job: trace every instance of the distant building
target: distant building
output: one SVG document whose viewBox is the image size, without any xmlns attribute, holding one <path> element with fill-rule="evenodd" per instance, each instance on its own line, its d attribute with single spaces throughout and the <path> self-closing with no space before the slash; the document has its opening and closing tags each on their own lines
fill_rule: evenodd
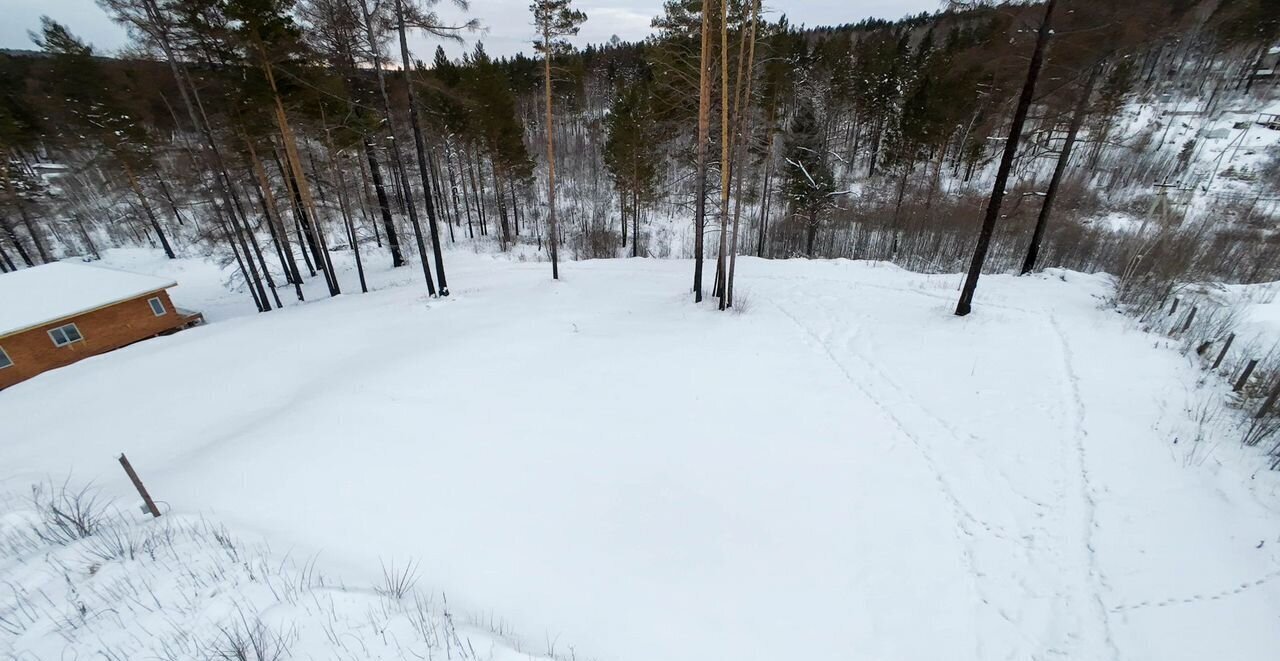
<svg viewBox="0 0 1280 661">
<path fill-rule="evenodd" d="M 1280 46 L 1273 46 L 1260 56 L 1253 73 L 1254 80 L 1271 80 L 1276 76 L 1277 70 L 1280 66 Z"/>
<path fill-rule="evenodd" d="M 162 278 L 64 262 L 57 262 L 0 275 L 0 390 L 42 373 L 149 338 L 170 333 L 202 323 L 202 314 L 176 309 L 166 290 L 177 283 Z"/>
</svg>

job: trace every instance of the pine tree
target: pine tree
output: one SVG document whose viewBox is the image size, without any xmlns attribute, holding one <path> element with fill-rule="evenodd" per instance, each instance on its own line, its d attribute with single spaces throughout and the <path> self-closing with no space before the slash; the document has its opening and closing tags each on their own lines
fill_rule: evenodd
<svg viewBox="0 0 1280 661">
<path fill-rule="evenodd" d="M 806 234 L 805 252 L 810 257 L 814 256 L 816 237 L 825 213 L 833 204 L 832 194 L 835 189 L 832 174 L 825 155 L 820 126 L 812 102 L 806 98 L 801 100 L 788 128 L 785 138 L 785 176 L 783 192 L 790 205 L 792 217 L 804 222 Z"/>
<path fill-rule="evenodd" d="M 68 122 L 60 126 L 61 130 L 72 130 L 74 134 L 59 136 L 64 140 L 70 139 L 81 146 L 86 137 L 102 145 L 124 174 L 129 187 L 134 194 L 167 257 L 175 260 L 176 255 L 157 217 L 137 173 L 152 168 L 150 139 L 143 124 L 131 116 L 110 86 L 110 81 L 96 60 L 92 48 L 71 34 L 67 28 L 47 17 L 42 17 L 41 33 L 33 36 L 34 41 L 52 58 L 53 77 L 50 81 L 54 92 L 62 101 L 63 113 Z"/>
<path fill-rule="evenodd" d="M 546 135 L 548 176 L 548 222 L 549 250 L 552 263 L 553 279 L 558 279 L 558 269 L 556 211 L 555 159 L 552 96 L 552 60 L 554 55 L 566 52 L 570 46 L 562 37 L 578 34 L 579 26 L 588 18 L 585 14 L 570 7 L 570 0 L 537 0 L 530 7 L 540 40 L 534 42 L 535 50 L 544 57 L 545 130 Z"/>
<path fill-rule="evenodd" d="M 639 212 L 643 200 L 651 198 L 655 192 L 660 154 L 658 148 L 657 123 L 651 106 L 653 97 L 646 81 L 623 82 L 617 94 L 606 123 L 607 139 L 604 149 L 604 160 L 619 194 L 622 211 L 622 230 L 623 246 L 626 246 L 626 217 L 630 213 L 632 235 L 632 257 L 638 256 Z"/>
<path fill-rule="evenodd" d="M 1024 124 L 1033 99 L 1036 85 L 1044 59 L 1044 55 L 1052 32 L 1051 26 L 1054 10 L 1058 0 L 1046 0 L 1044 13 L 1038 31 L 1027 75 L 1016 107 L 1009 134 L 997 172 L 974 253 L 955 312 L 958 317 L 970 314 L 972 302 L 998 217 L 1015 155 L 1016 155 Z"/>
<path fill-rule="evenodd" d="M 433 255 L 441 296 L 447 297 L 449 293 L 437 223 L 436 206 L 432 191 L 432 179 L 428 165 L 427 149 L 421 126 L 416 87 L 411 73 L 413 66 L 408 45 L 406 25 L 411 21 L 414 27 L 436 36 L 457 39 L 455 30 L 464 29 L 474 30 L 478 25 L 473 20 L 462 26 L 443 26 L 434 12 L 425 11 L 417 5 L 409 4 L 410 0 L 394 0 L 394 12 L 402 63 L 402 69 L 408 102 L 408 109 L 421 181 L 424 192 L 424 203 L 427 216 Z M 422 255 L 424 264 L 427 256 Z"/>
</svg>

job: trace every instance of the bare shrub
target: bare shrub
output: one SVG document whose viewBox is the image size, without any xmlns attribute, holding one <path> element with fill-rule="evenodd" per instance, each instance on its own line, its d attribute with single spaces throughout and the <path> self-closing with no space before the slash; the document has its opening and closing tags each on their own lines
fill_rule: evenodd
<svg viewBox="0 0 1280 661">
<path fill-rule="evenodd" d="M 382 562 L 382 584 L 378 589 L 379 593 L 397 600 L 402 599 L 412 591 L 418 580 L 418 564 L 411 559 L 402 568 L 393 562 L 389 565 Z"/>
<path fill-rule="evenodd" d="M 261 620 L 256 618 L 251 623 L 242 611 L 237 620 L 226 626 L 220 627 L 220 638 L 208 653 L 210 660 L 241 661 L 281 661 L 288 659 L 293 637 L 292 632 L 282 635 L 265 625 Z"/>
<path fill-rule="evenodd" d="M 85 540 L 84 552 L 88 556 L 101 562 L 105 562 L 118 559 L 131 561 L 141 555 L 150 553 L 157 541 L 151 530 L 125 527 L 118 525 L 104 525 L 99 527 L 95 534 Z"/>
<path fill-rule="evenodd" d="M 69 478 L 61 484 L 50 483 L 32 485 L 31 503 L 39 516 L 39 524 L 32 529 L 40 540 L 50 544 L 64 545 L 90 537 L 101 529 L 108 517 L 108 504 L 100 501 L 96 490 L 89 485 L 78 488 L 71 487 Z"/>
<path fill-rule="evenodd" d="M 1274 415 L 1269 415 L 1260 418 L 1256 417 L 1251 420 L 1246 430 L 1244 438 L 1244 443 L 1249 446 L 1257 446 L 1277 436 L 1280 431 L 1280 416 Z M 1276 457 L 1273 466 L 1280 461 L 1280 441 L 1270 449 L 1270 453 Z"/>
</svg>

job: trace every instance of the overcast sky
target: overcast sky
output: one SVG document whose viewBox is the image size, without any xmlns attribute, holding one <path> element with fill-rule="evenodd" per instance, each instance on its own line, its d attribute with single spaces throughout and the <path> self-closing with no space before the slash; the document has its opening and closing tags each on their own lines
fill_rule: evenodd
<svg viewBox="0 0 1280 661">
<path fill-rule="evenodd" d="M 112 23 L 93 0 L 0 0 L 4 8 L 0 29 L 0 48 L 34 49 L 27 32 L 38 28 L 40 15 L 47 15 L 69 26 L 74 33 L 93 44 L 98 52 L 111 53 L 127 42 L 124 30 Z M 854 22 L 866 17 L 895 18 L 941 7 L 941 0 L 803 0 L 787 3 L 774 0 L 771 17 L 786 13 L 793 24 L 828 25 Z M 662 0 L 576 0 L 575 6 L 588 14 L 588 18 L 575 42 L 580 45 L 607 41 L 614 34 L 625 40 L 638 40 L 649 34 L 649 20 L 661 11 Z M 472 0 L 471 15 L 479 19 L 487 31 L 469 37 L 465 48 L 469 49 L 477 39 L 484 41 L 486 49 L 491 55 L 509 55 L 522 50 L 528 53 L 532 30 L 528 8 L 530 0 Z M 417 57 L 428 60 L 435 44 L 419 38 L 413 46 Z M 452 56 L 460 54 L 459 47 L 446 47 Z M 441 15 L 449 16 L 454 14 L 442 8 Z"/>
</svg>

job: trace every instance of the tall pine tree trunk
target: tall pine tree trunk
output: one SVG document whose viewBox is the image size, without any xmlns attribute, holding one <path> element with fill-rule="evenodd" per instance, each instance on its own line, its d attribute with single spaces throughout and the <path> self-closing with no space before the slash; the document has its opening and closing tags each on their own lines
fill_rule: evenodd
<svg viewBox="0 0 1280 661">
<path fill-rule="evenodd" d="M 275 117 L 285 150 L 286 162 L 289 168 L 302 205 L 311 221 L 305 225 L 311 239 L 313 247 L 318 248 L 317 264 L 322 264 L 330 294 L 332 297 L 340 293 L 340 288 L 320 222 L 320 218 L 310 190 L 310 186 L 303 168 L 296 138 L 287 117 L 282 100 L 275 81 L 273 68 L 261 44 L 257 44 L 262 67 L 272 92 L 274 103 Z"/>
<path fill-rule="evenodd" d="M 393 115 L 384 73 L 379 54 L 379 46 L 374 30 L 374 26 L 368 4 L 368 0 L 358 0 L 363 15 L 365 30 L 370 50 L 373 54 L 373 66 L 382 102 L 388 137 L 388 147 L 392 168 L 402 191 L 404 206 L 407 213 L 414 233 L 414 237 L 429 295 L 436 296 L 436 290 L 424 241 L 411 186 L 399 147 L 393 120 Z M 428 182 L 424 181 L 424 190 L 429 196 Z"/>
<path fill-rule="evenodd" d="M 721 0 L 720 25 L 721 95 L 721 141 L 720 186 L 720 232 L 718 246 L 716 292 L 719 296 L 718 308 L 723 311 L 727 306 L 727 261 L 732 165 L 730 131 L 731 131 L 728 47 L 728 0 Z"/>
<path fill-rule="evenodd" d="M 710 113 L 710 81 L 709 77 L 710 55 L 710 35 L 709 14 L 712 8 L 712 0 L 702 0 L 701 17 L 701 43 L 699 85 L 699 100 L 695 194 L 695 257 L 694 284 L 695 302 L 702 302 L 703 263 L 707 159 Z"/>
<path fill-rule="evenodd" d="M 493 181 L 495 196 L 495 202 L 498 209 L 500 228 L 500 244 L 503 251 L 507 251 L 507 247 L 511 242 L 511 238 L 505 193 L 504 193 L 498 166 L 491 161 L 491 174 Z"/>
<path fill-rule="evenodd" d="M 1030 244 L 1021 269 L 1020 274 L 1025 275 L 1035 268 L 1044 234 L 1060 184 L 1068 167 L 1074 145 L 1079 131 L 1082 126 L 1095 83 L 1104 65 L 1100 62 L 1090 73 L 1074 108 L 1062 149 L 1056 164 L 1040 210 Z"/>
<path fill-rule="evenodd" d="M 302 278 L 296 262 L 285 226 L 281 217 L 264 168 L 250 140 L 246 136 L 245 140 L 250 158 L 250 164 L 257 181 L 268 223 L 278 244 L 282 264 L 287 270 L 288 280 L 294 284 L 296 297 L 300 302 L 305 300 L 301 286 Z"/>
<path fill-rule="evenodd" d="M 487 216 L 483 201 L 484 194 L 482 177 L 477 176 L 477 164 L 478 158 L 473 147 L 468 157 L 469 173 L 471 184 L 471 189 L 474 199 L 476 207 L 481 236 L 487 236 Z"/>
<path fill-rule="evenodd" d="M 972 302 L 994 231 L 1025 121 L 1034 97 L 1035 88 L 1051 33 L 1052 16 L 1058 0 L 1046 0 L 1044 16 L 1040 25 L 1027 75 L 1015 112 L 1007 141 L 996 175 L 992 193 L 989 200 L 975 250 L 955 312 L 956 316 L 965 316 L 971 312 Z"/>
<path fill-rule="evenodd" d="M 389 200 L 374 145 L 370 136 L 366 134 L 361 137 L 368 166 L 368 170 L 376 198 L 387 239 L 387 244 L 393 260 L 393 268 L 403 266 L 405 262 L 401 250 L 395 225 L 391 213 Z"/>
<path fill-rule="evenodd" d="M 30 255 L 23 245 L 8 217 L 0 216 L 0 230 L 3 230 L 5 234 L 25 264 L 29 267 L 35 265 Z"/>
<path fill-rule="evenodd" d="M 558 279 L 558 243 L 555 198 L 556 191 L 555 182 L 555 161 L 552 98 L 552 88 L 551 69 L 552 51 L 550 33 L 544 31 L 544 84 L 546 151 L 548 170 L 548 229 L 549 251 L 552 263 L 553 279 Z"/>
<path fill-rule="evenodd" d="M 253 287 L 249 269 L 246 265 L 246 260 L 242 258 L 241 251 L 235 238 L 233 238 L 232 231 L 227 219 L 228 213 L 224 211 L 215 200 L 214 205 L 218 223 L 223 232 L 224 237 L 231 249 L 238 267 L 245 281 L 248 290 L 259 312 L 268 311 L 267 303 L 265 299 L 265 292 L 260 295 L 259 288 Z"/>
<path fill-rule="evenodd" d="M 740 43 L 738 75 L 735 86 L 734 107 L 736 133 L 734 144 L 735 194 L 727 285 L 726 290 L 726 306 L 733 306 L 734 277 L 736 273 L 736 258 L 739 248 L 739 226 L 742 198 L 743 169 L 735 161 L 745 156 L 753 124 L 747 116 L 750 107 L 752 84 L 754 76 L 754 56 L 755 40 L 760 4 L 760 0 L 755 0 L 752 5 L 752 14 L 749 32 L 743 37 L 747 42 L 745 58 Z"/>
<path fill-rule="evenodd" d="M 154 212 L 131 167 L 122 160 L 121 164 L 129 183 L 131 189 L 134 193 L 143 209 L 149 224 L 157 236 L 168 259 L 176 259 L 176 256 L 163 230 L 159 224 Z"/>
<path fill-rule="evenodd" d="M 10 178 L 8 154 L 0 152 L 0 174 L 4 178 L 0 183 L 0 187 L 8 193 L 11 201 L 18 211 L 20 219 L 27 231 L 30 239 L 42 263 L 49 263 L 52 259 L 26 208 L 24 202 L 17 194 Z M 28 265 L 33 265 L 30 257 L 23 248 L 12 228 L 7 228 L 15 246 Z"/>
<path fill-rule="evenodd" d="M 459 185 L 458 179 L 455 175 L 453 160 L 453 154 L 454 150 L 451 141 L 446 138 L 444 146 L 445 168 L 448 176 L 451 200 L 455 224 L 460 223 L 462 214 L 459 210 L 459 193 L 458 189 Z M 470 210 L 469 206 L 466 206 L 466 213 L 469 234 L 471 229 Z M 453 228 L 451 225 L 450 230 L 450 237 L 452 243 L 454 240 Z"/>
<path fill-rule="evenodd" d="M 400 47 L 403 65 L 403 73 L 408 101 L 408 110 L 416 149 L 418 165 L 423 188 L 428 225 L 440 295 L 448 297 L 449 293 L 445 272 L 438 230 L 436 213 L 432 190 L 432 178 L 428 169 L 426 148 L 418 115 L 416 94 L 411 75 L 412 64 L 408 49 L 404 16 L 403 0 L 395 0 L 395 6 Z M 423 253 L 422 258 L 425 267 L 427 257 Z M 390 114 L 388 110 L 388 121 L 390 124 Z"/>
</svg>

